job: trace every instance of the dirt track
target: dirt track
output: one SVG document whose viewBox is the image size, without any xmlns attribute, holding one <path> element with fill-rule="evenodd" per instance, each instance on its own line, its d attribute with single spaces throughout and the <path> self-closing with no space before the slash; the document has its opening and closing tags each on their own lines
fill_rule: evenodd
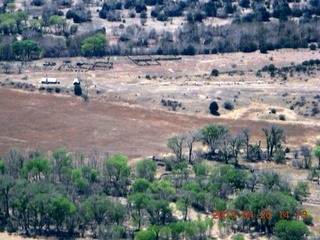
<svg viewBox="0 0 320 240">
<path fill-rule="evenodd" d="M 166 146 L 167 140 L 171 135 L 180 134 L 189 129 L 194 128 L 198 129 L 211 122 L 219 122 L 232 125 L 234 132 L 245 126 L 249 126 L 253 134 L 253 141 L 263 140 L 261 128 L 270 125 L 264 121 L 238 120 L 230 120 L 219 117 L 199 117 L 163 110 L 151 109 L 143 105 L 137 105 L 133 103 L 114 100 L 92 100 L 85 102 L 80 98 L 63 95 L 32 93 L 8 89 L 0 89 L 0 151 L 3 155 L 9 148 L 16 147 L 26 150 L 35 148 L 47 150 L 53 150 L 59 147 L 64 147 L 72 151 L 90 152 L 94 148 L 99 148 L 112 153 L 122 153 L 127 155 L 131 158 L 139 158 L 154 155 L 159 155 L 169 152 Z M 299 145 L 308 141 L 308 136 L 320 131 L 320 126 L 297 124 L 284 124 L 288 137 L 288 146 Z"/>
</svg>

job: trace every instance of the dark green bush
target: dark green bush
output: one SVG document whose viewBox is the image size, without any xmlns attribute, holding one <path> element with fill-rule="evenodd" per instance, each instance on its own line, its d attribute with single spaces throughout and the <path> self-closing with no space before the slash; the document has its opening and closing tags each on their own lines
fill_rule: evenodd
<svg viewBox="0 0 320 240">
<path fill-rule="evenodd" d="M 261 47 L 260 45 L 259 51 L 260 49 L 260 53 L 265 54 L 267 53 L 268 49 L 266 45 L 262 45 Z"/>
<path fill-rule="evenodd" d="M 311 50 L 316 50 L 317 47 L 316 46 L 313 42 L 312 45 L 311 43 L 309 47 L 310 49 Z"/>
<path fill-rule="evenodd" d="M 284 114 L 280 114 L 279 116 L 279 120 L 284 121 L 286 120 L 286 118 Z"/>
<path fill-rule="evenodd" d="M 258 49 L 257 45 L 253 42 L 248 42 L 244 44 L 240 47 L 240 49 L 241 51 L 247 53 L 256 51 Z"/>
<path fill-rule="evenodd" d="M 214 115 L 219 115 L 218 111 L 219 107 L 217 103 L 218 102 L 213 101 L 213 103 L 212 101 L 209 107 L 210 113 Z"/>
<path fill-rule="evenodd" d="M 218 52 L 216 48 L 212 48 L 211 53 L 212 54 L 217 54 Z"/>
<path fill-rule="evenodd" d="M 82 89 L 80 85 L 81 84 L 77 84 L 75 85 L 74 86 L 74 94 L 77 96 L 81 96 L 82 94 Z"/>
<path fill-rule="evenodd" d="M 218 76 L 219 75 L 219 71 L 217 69 L 213 69 L 211 72 L 211 76 Z"/>
<path fill-rule="evenodd" d="M 233 110 L 234 109 L 234 105 L 229 101 L 226 101 L 226 103 L 225 101 L 223 105 L 225 109 L 229 110 Z"/>
</svg>

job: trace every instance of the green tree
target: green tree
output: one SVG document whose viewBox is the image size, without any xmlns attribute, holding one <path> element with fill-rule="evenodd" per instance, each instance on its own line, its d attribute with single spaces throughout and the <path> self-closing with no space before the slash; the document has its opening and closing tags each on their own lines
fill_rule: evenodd
<svg viewBox="0 0 320 240">
<path fill-rule="evenodd" d="M 155 181 L 152 183 L 151 184 L 149 190 L 156 199 L 164 199 L 170 201 L 171 201 L 175 198 L 175 194 L 176 192 L 173 186 L 173 183 L 169 181 L 163 180 L 159 181 Z"/>
<path fill-rule="evenodd" d="M 219 141 L 221 137 L 229 132 L 230 128 L 231 127 L 221 124 L 210 124 L 201 129 L 201 132 L 203 137 L 202 139 L 204 144 L 207 145 L 213 154 L 215 153 L 215 150 L 218 146 Z"/>
<path fill-rule="evenodd" d="M 318 158 L 318 169 L 320 169 L 320 146 L 316 146 L 313 150 L 313 155 Z"/>
<path fill-rule="evenodd" d="M 128 159 L 126 156 L 119 154 L 115 154 L 115 155 L 105 160 L 104 163 L 105 168 L 107 177 L 108 177 L 110 182 L 113 181 L 117 182 L 118 181 L 119 181 L 121 177 L 128 177 L 130 174 L 130 166 L 128 166 Z"/>
<path fill-rule="evenodd" d="M 79 189 L 80 193 L 84 193 L 88 188 L 90 184 L 88 180 L 82 176 L 82 170 L 79 168 L 78 168 L 71 171 L 71 179 L 77 188 Z"/>
<path fill-rule="evenodd" d="M 46 190 L 35 191 L 35 194 L 30 203 L 30 209 L 34 216 L 33 221 L 34 230 L 35 232 L 38 228 L 40 234 L 42 234 L 42 230 L 46 223 L 48 223 L 49 218 L 48 215 L 50 212 L 50 206 L 51 198 L 49 195 L 49 191 L 52 190 L 52 187 L 47 185 L 42 185 L 46 187 Z"/>
<path fill-rule="evenodd" d="M 134 240 L 154 240 L 158 239 L 156 237 L 156 233 L 154 231 L 148 230 L 145 230 L 137 232 L 135 237 Z"/>
<path fill-rule="evenodd" d="M 155 162 L 145 159 L 140 161 L 139 161 L 136 166 L 137 170 L 138 177 L 140 178 L 144 178 L 151 182 L 154 180 L 154 177 L 156 173 L 156 167 L 157 167 Z"/>
<path fill-rule="evenodd" d="M 177 160 L 180 161 L 182 160 L 183 149 L 185 138 L 184 136 L 175 136 L 168 139 L 167 147 L 171 149 L 176 156 Z"/>
<path fill-rule="evenodd" d="M 95 221 L 97 225 L 98 225 L 102 224 L 105 219 L 110 215 L 111 209 L 111 203 L 110 199 L 106 196 L 97 195 L 94 195 L 90 196 L 84 201 L 82 205 L 84 212 L 85 215 L 89 221 Z"/>
<path fill-rule="evenodd" d="M 290 221 L 286 220 L 282 220 L 278 222 L 275 227 L 276 235 L 280 238 L 284 240 L 299 240 L 306 239 L 306 237 L 310 232 L 306 225 L 302 222 L 297 220 Z"/>
<path fill-rule="evenodd" d="M 188 215 L 188 209 L 192 204 L 196 202 L 196 199 L 197 195 L 201 190 L 201 189 L 198 184 L 194 183 L 189 183 L 191 184 L 186 184 L 183 186 L 181 191 L 179 195 L 179 199 L 176 203 L 177 209 L 182 212 L 184 217 L 184 221 L 187 221 Z"/>
<path fill-rule="evenodd" d="M 141 193 L 146 192 L 146 191 L 150 186 L 150 184 L 148 180 L 141 178 L 140 179 L 136 179 L 134 182 L 133 181 L 132 188 L 135 194 L 136 193 L 141 192 Z"/>
<path fill-rule="evenodd" d="M 7 217 L 11 216 L 9 214 L 9 201 L 11 189 L 13 188 L 16 183 L 15 179 L 13 177 L 5 175 L 0 175 L 0 199 L 2 200 L 5 213 L 5 216 Z"/>
<path fill-rule="evenodd" d="M 105 55 L 105 48 L 108 42 L 105 36 L 101 34 L 96 34 L 95 36 L 89 37 L 84 40 L 82 46 L 81 44 L 81 49 L 84 56 L 88 57 L 93 56 L 101 56 Z"/>
<path fill-rule="evenodd" d="M 77 209 L 75 205 L 73 204 L 67 199 L 63 197 L 58 197 L 51 200 L 51 215 L 55 222 L 57 231 L 58 233 L 61 229 L 63 224 L 69 216 L 75 213 Z"/>
<path fill-rule="evenodd" d="M 309 192 L 309 186 L 307 182 L 303 181 L 298 181 L 298 183 L 294 190 L 294 194 L 295 198 L 299 201 L 305 200 Z"/>
<path fill-rule="evenodd" d="M 60 34 L 64 32 L 65 31 L 67 26 L 67 22 L 65 18 L 55 15 L 52 15 L 54 16 L 51 16 L 49 20 L 49 24 L 54 26 L 55 30 L 56 35 L 57 34 Z"/>
<path fill-rule="evenodd" d="M 133 219 L 137 222 L 138 226 L 137 230 L 140 230 L 142 222 L 143 216 L 143 211 L 146 207 L 149 201 L 150 201 L 150 197 L 147 195 L 143 193 L 137 193 L 128 197 L 128 200 L 130 204 L 132 211 L 132 215 Z"/>
<path fill-rule="evenodd" d="M 62 178 L 62 177 L 64 174 L 69 172 L 72 163 L 72 159 L 71 157 L 67 155 L 67 150 L 63 148 L 59 148 L 53 153 L 53 157 L 55 161 L 55 173 L 58 174 L 59 180 L 60 181 L 64 180 Z"/>
<path fill-rule="evenodd" d="M 22 219 L 24 231 L 25 231 L 27 236 L 29 233 L 29 225 L 28 216 L 27 214 L 31 199 L 32 194 L 30 191 L 30 185 L 28 185 L 28 182 L 24 179 L 20 180 L 18 180 L 16 184 L 12 190 L 13 193 L 14 191 L 14 198 L 13 196 L 12 206 L 17 209 L 20 214 L 20 216 Z"/>
<path fill-rule="evenodd" d="M 41 176 L 44 176 L 47 180 L 52 170 L 52 166 L 48 160 L 47 158 L 36 157 L 36 158 L 29 160 L 26 164 L 21 170 L 22 176 L 23 174 L 26 178 L 27 179 L 31 178 L 34 180 L 41 180 Z"/>
<path fill-rule="evenodd" d="M 172 210 L 169 205 L 170 204 L 169 201 L 165 200 L 149 200 L 147 204 L 146 209 L 149 215 L 149 219 L 152 225 L 166 225 L 166 224 L 169 220 L 172 214 Z"/>
<path fill-rule="evenodd" d="M 13 43 L 12 44 L 11 46 L 13 54 L 17 57 L 16 58 L 23 60 L 29 60 L 33 57 L 38 57 L 41 50 L 36 42 L 32 40 L 25 40 L 21 42 L 17 41 Z"/>
</svg>

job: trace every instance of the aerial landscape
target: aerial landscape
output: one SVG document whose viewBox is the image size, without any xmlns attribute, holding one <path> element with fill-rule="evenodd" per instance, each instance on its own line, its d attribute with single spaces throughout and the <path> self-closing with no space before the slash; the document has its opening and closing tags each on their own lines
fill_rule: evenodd
<svg viewBox="0 0 320 240">
<path fill-rule="evenodd" d="M 313 240 L 320 239 L 320 26 L 320 1 L 314 0 L 83 0 L 0 0 L 0 239 L 122 239 L 145 240 L 208 239 Z"/>
</svg>

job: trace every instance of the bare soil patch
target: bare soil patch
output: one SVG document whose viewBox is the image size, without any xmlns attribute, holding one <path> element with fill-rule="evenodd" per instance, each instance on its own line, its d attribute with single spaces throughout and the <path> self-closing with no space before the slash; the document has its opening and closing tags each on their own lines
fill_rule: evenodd
<svg viewBox="0 0 320 240">
<path fill-rule="evenodd" d="M 1 113 L 0 124 L 0 151 L 3 153 L 12 147 L 18 147 L 24 149 L 37 148 L 47 150 L 53 150 L 59 147 L 64 147 L 72 151 L 81 151 L 86 152 L 95 147 L 101 148 L 112 153 L 122 153 L 127 155 L 131 158 L 140 158 L 154 155 L 158 155 L 168 152 L 166 145 L 168 138 L 173 135 L 182 133 L 190 128 L 200 128 L 209 123 L 218 122 L 231 125 L 236 132 L 241 128 L 249 126 L 255 139 L 263 139 L 261 128 L 270 125 L 265 121 L 243 120 L 235 120 L 221 117 L 207 116 L 196 116 L 182 113 L 170 112 L 163 110 L 149 108 L 148 105 L 138 104 L 133 102 L 110 99 L 92 100 L 85 102 L 80 98 L 50 94 L 31 93 L 6 89 L 0 89 L 0 109 Z M 289 145 L 297 145 L 302 142 L 308 142 L 309 136 L 320 130 L 320 126 L 313 126 L 297 123 L 287 123 L 283 125 L 287 130 Z"/>
</svg>

